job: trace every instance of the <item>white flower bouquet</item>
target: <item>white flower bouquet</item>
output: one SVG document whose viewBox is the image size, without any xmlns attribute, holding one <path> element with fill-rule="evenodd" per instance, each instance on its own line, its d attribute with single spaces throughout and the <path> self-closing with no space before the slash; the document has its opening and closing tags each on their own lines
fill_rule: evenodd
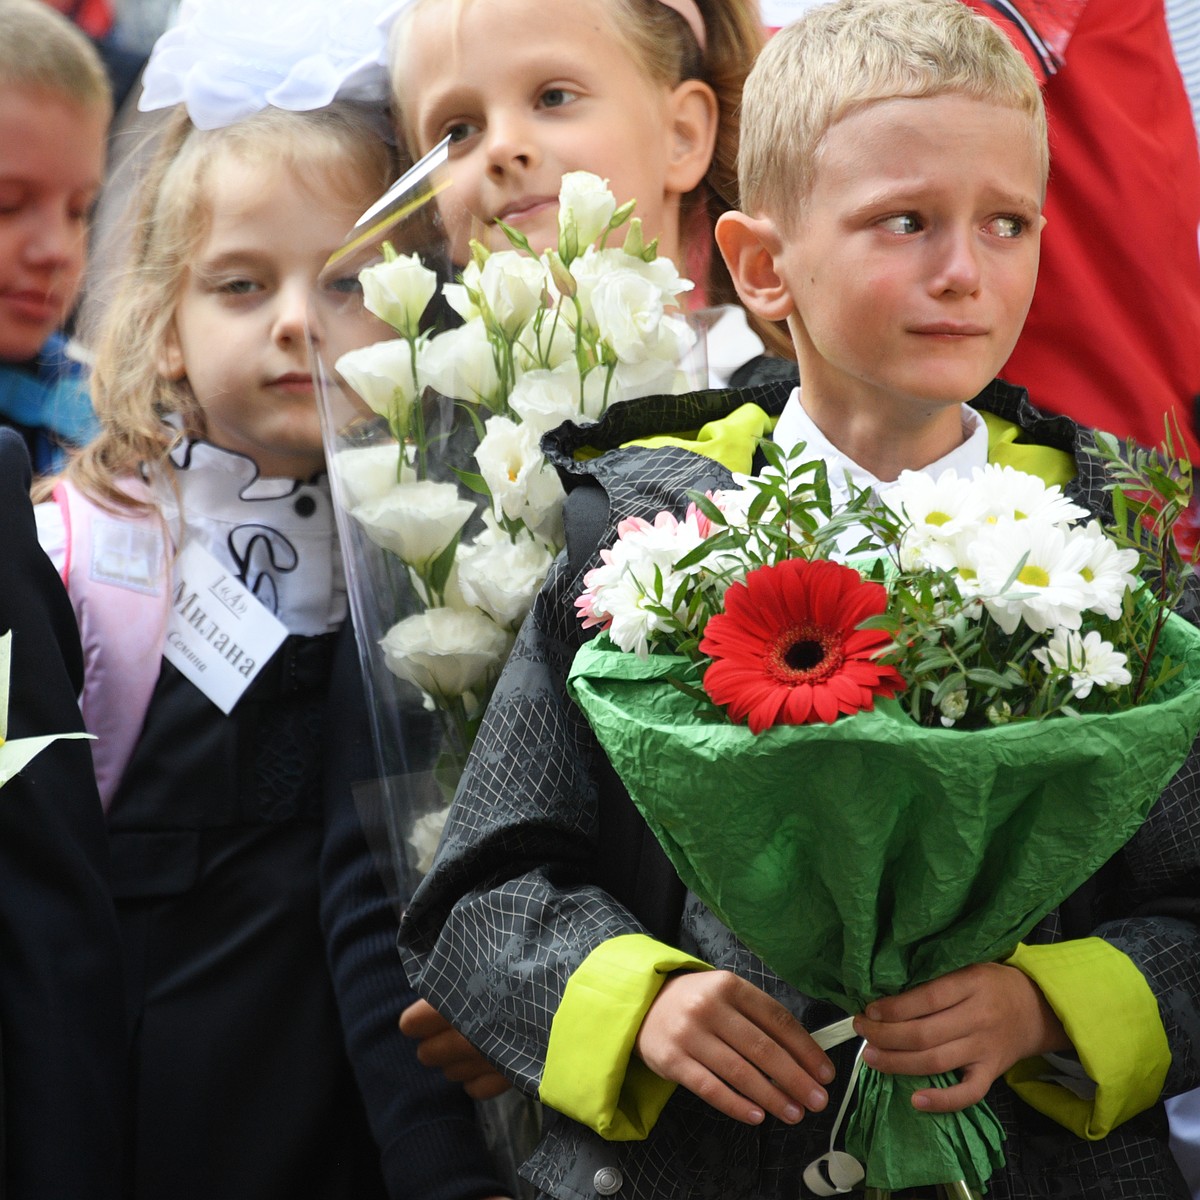
<svg viewBox="0 0 1200 1200">
<path fill-rule="evenodd" d="M 466 263 L 453 261 L 471 216 L 456 209 L 451 164 L 441 147 L 401 179 L 330 262 L 318 293 L 363 305 L 379 319 L 380 341 L 364 346 L 330 346 L 313 317 L 326 445 L 355 621 L 374 719 L 380 774 L 388 781 L 389 826 L 406 888 L 426 864 L 486 703 L 515 635 L 562 544 L 562 487 L 538 446 L 541 434 L 564 420 L 594 420 L 614 401 L 699 386 L 705 375 L 703 340 L 677 303 L 692 285 L 644 239 L 633 203 L 618 207 L 604 181 L 583 172 L 564 177 L 560 200 L 558 245 L 540 253 L 516 230 L 503 228 L 511 248 L 492 252 L 470 239 Z"/>
</svg>

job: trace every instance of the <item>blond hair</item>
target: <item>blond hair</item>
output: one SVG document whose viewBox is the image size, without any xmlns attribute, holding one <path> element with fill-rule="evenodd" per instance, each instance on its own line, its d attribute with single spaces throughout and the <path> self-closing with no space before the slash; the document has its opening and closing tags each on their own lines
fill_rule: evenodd
<svg viewBox="0 0 1200 1200">
<path fill-rule="evenodd" d="M 211 217 L 210 179 L 214 162 L 229 156 L 250 164 L 271 166 L 297 174 L 315 190 L 334 189 L 339 199 L 355 200 L 382 193 L 394 175 L 395 157 L 372 112 L 342 101 L 315 112 L 293 112 L 270 108 L 225 128 L 202 131 L 193 126 L 182 107 L 173 114 L 136 197 L 134 239 L 115 294 L 102 317 L 97 334 L 90 389 L 102 432 L 70 462 L 66 475 L 87 494 L 109 508 L 140 507 L 123 492 L 119 481 L 140 470 L 152 473 L 160 468 L 180 434 L 162 419 L 176 413 L 184 434 L 202 435 L 204 430 L 203 414 L 186 380 L 165 379 L 159 369 L 187 272 L 207 234 Z"/>
<path fill-rule="evenodd" d="M 718 123 L 713 158 L 699 186 L 681 199 L 681 227 L 686 242 L 709 249 L 716 218 L 737 205 L 737 163 L 742 87 L 763 44 L 764 34 L 757 0 L 697 0 L 705 26 L 707 46 L 703 53 L 685 19 L 659 0 L 602 0 L 611 14 L 611 28 L 627 44 L 649 78 L 670 89 L 689 79 L 700 79 L 712 88 L 718 104 Z M 415 11 L 439 2 L 451 9 L 450 20 L 461 20 L 469 0 L 418 0 L 405 11 L 393 33 L 393 101 L 410 154 L 419 153 L 406 122 L 397 48 Z M 713 252 L 704 257 L 706 295 L 712 304 L 736 302 L 736 294 L 721 255 Z"/>
<path fill-rule="evenodd" d="M 739 172 L 742 209 L 752 215 L 767 215 L 786 223 L 812 191 L 822 143 L 829 129 L 854 110 L 886 99 L 931 97 L 953 92 L 1018 110 L 1028 116 L 1040 148 L 1043 185 L 1048 173 L 1047 125 L 1038 82 L 1020 54 L 993 21 L 972 11 L 962 0 L 841 0 L 812 10 L 773 37 L 747 80 L 744 94 Z"/>
<path fill-rule="evenodd" d="M 112 115 L 112 95 L 110 83 L 101 59 L 86 35 L 67 18 L 40 0 L 0 0 L 0 87 L 20 88 L 49 93 L 88 109 L 94 109 Z"/>
</svg>

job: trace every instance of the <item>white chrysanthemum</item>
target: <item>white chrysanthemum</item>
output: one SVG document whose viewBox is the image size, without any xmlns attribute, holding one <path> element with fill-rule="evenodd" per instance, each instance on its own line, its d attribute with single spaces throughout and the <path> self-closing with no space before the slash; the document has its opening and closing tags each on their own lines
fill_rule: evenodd
<svg viewBox="0 0 1200 1200">
<path fill-rule="evenodd" d="M 647 656 L 650 638 L 671 627 L 671 619 L 651 610 L 656 606 L 668 607 L 685 576 L 674 569 L 674 563 L 704 540 L 698 515 L 692 510 L 681 522 L 669 513 L 659 513 L 653 523 L 640 518 L 628 518 L 618 526 L 619 538 L 614 546 L 601 552 L 602 565 L 589 571 L 584 582 L 591 597 L 590 612 L 595 619 L 610 619 L 609 634 L 622 650 Z M 682 622 L 686 615 L 682 610 L 673 613 L 675 622 Z"/>
<path fill-rule="evenodd" d="M 1012 633 L 1021 621 L 1036 633 L 1058 626 L 1078 630 L 1086 603 L 1085 584 L 1080 572 L 1089 552 L 1084 540 L 1059 527 L 1030 520 L 1006 519 L 993 526 L 984 526 L 966 551 L 976 574 L 970 590 L 981 597 L 988 611 L 1006 633 Z M 1024 558 L 1024 563 L 1011 585 L 1008 581 Z"/>
<path fill-rule="evenodd" d="M 1119 618 L 1125 594 L 1139 583 L 1134 573 L 1140 560 L 1139 552 L 1130 548 L 1122 549 L 1106 534 L 1099 522 L 1092 521 L 1076 533 L 1089 551 L 1080 570 L 1085 584 L 1086 610 L 1101 613 L 1111 619 Z"/>
<path fill-rule="evenodd" d="M 1011 467 L 991 463 L 974 469 L 972 482 L 977 501 L 983 509 L 982 519 L 994 522 L 1006 518 L 1019 521 L 1032 520 L 1049 524 L 1059 524 L 1079 520 L 1089 515 L 1087 510 L 1063 497 L 1061 488 L 1057 485 L 1047 485 L 1041 478 Z"/>
<path fill-rule="evenodd" d="M 963 548 L 978 529 L 984 513 L 980 493 L 971 479 L 962 478 L 951 468 L 934 478 L 922 472 L 904 471 L 893 485 L 884 490 L 883 499 L 892 510 L 910 522 L 902 537 L 900 547 L 901 568 L 908 570 L 927 568 L 954 570 L 963 565 Z"/>
<path fill-rule="evenodd" d="M 1110 690 L 1128 684 L 1133 680 L 1127 666 L 1127 655 L 1118 651 L 1096 631 L 1089 631 L 1085 636 L 1074 630 L 1058 629 L 1043 648 L 1032 652 L 1049 676 L 1070 675 L 1073 693 L 1078 700 L 1087 698 L 1095 685 Z"/>
</svg>

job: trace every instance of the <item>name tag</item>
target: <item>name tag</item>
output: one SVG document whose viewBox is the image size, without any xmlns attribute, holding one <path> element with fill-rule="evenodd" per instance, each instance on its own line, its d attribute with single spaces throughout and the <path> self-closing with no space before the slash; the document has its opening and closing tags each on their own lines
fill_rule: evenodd
<svg viewBox="0 0 1200 1200">
<path fill-rule="evenodd" d="M 189 542 L 174 564 L 173 589 L 163 656 L 224 713 L 229 714 L 255 677 L 287 637 L 287 627 L 269 611 L 201 545 Z"/>
</svg>

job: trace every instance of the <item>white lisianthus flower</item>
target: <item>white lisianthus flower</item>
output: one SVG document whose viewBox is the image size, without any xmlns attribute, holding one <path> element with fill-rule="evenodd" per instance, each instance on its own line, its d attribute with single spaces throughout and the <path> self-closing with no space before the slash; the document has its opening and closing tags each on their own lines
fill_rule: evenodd
<svg viewBox="0 0 1200 1200">
<path fill-rule="evenodd" d="M 579 250 L 591 245 L 607 230 L 617 207 L 615 199 L 604 180 L 589 171 L 574 171 L 562 175 L 559 196 L 559 219 L 560 241 L 568 245 L 573 243 Z"/>
<path fill-rule="evenodd" d="M 485 434 L 475 451 L 476 462 L 491 494 L 496 515 L 512 520 L 524 520 L 530 488 L 546 464 L 539 448 L 537 432 L 530 426 L 516 423 L 506 417 L 492 417 L 484 424 Z"/>
<path fill-rule="evenodd" d="M 1049 639 L 1044 649 L 1034 649 L 1033 654 L 1050 677 L 1070 675 L 1073 694 L 1077 699 L 1086 699 L 1096 685 L 1108 690 L 1132 683 L 1132 676 L 1127 666 L 1127 656 L 1117 650 L 1096 631 L 1091 631 L 1081 636 L 1077 630 L 1059 629 Z"/>
<path fill-rule="evenodd" d="M 665 257 L 657 257 L 649 262 L 628 254 L 618 247 L 601 250 L 590 248 L 570 265 L 570 272 L 577 285 L 576 295 L 584 322 L 595 323 L 593 296 L 600 281 L 617 272 L 631 272 L 641 277 L 661 294 L 663 304 L 671 304 L 679 296 L 691 290 L 695 286 L 692 282 L 680 276 L 672 260 Z M 573 315 L 573 306 L 564 306 L 564 312 Z"/>
<path fill-rule="evenodd" d="M 1078 630 L 1086 601 L 1085 585 L 1081 572 L 1090 550 L 1083 538 L 1060 526 L 1045 524 L 1038 521 L 1005 519 L 995 525 L 985 525 L 966 550 L 976 572 L 973 589 L 1005 633 L 1011 634 L 1022 620 L 1035 633 L 1058 626 Z M 1007 592 L 1006 584 L 1023 557 L 1025 562 Z"/>
<path fill-rule="evenodd" d="M 573 361 L 569 361 L 552 370 L 534 370 L 526 372 L 518 378 L 509 396 L 509 406 L 521 419 L 522 425 L 538 437 L 568 419 L 578 419 L 581 415 L 580 408 L 581 378 Z"/>
<path fill-rule="evenodd" d="M 442 287 L 442 296 L 452 309 L 466 321 L 474 320 L 482 315 L 476 299 L 480 294 L 480 266 L 473 257 L 460 274 L 460 282 L 447 284 Z"/>
<path fill-rule="evenodd" d="M 414 868 L 422 877 L 431 869 L 451 807 L 446 807 L 424 815 L 416 819 L 406 840 L 411 848 L 415 859 Z"/>
<path fill-rule="evenodd" d="M 680 327 L 691 335 L 688 325 L 677 318 L 668 318 L 664 308 L 664 294 L 636 271 L 614 271 L 600 279 L 592 293 L 592 316 L 601 341 L 623 362 L 645 362 L 648 358 L 676 362 L 681 352 L 692 345 L 680 331 Z"/>
<path fill-rule="evenodd" d="M 475 400 L 493 408 L 499 401 L 501 388 L 493 349 L 483 320 L 473 320 L 456 329 L 449 330 L 432 338 L 426 345 L 421 364 L 423 381 L 443 395 L 456 399 Z"/>
<path fill-rule="evenodd" d="M 363 528 L 372 541 L 395 554 L 406 563 L 419 568 L 424 567 L 449 546 L 475 511 L 475 504 L 459 496 L 457 487 L 449 483 L 420 481 L 398 485 L 387 494 L 351 509 L 351 515 Z"/>
<path fill-rule="evenodd" d="M 345 497 L 347 509 L 351 509 L 382 497 L 400 484 L 415 481 L 415 473 L 405 458 L 402 446 L 397 443 L 386 443 L 362 447 L 351 447 L 338 450 L 332 458 L 331 473 L 337 480 Z"/>
<path fill-rule="evenodd" d="M 458 584 L 464 599 L 485 613 L 500 626 L 515 631 L 527 614 L 534 597 L 547 575 L 553 558 L 545 544 L 528 534 L 521 536 L 514 542 L 496 526 L 493 519 L 483 534 L 472 543 L 462 545 L 457 552 Z"/>
<path fill-rule="evenodd" d="M 542 295 L 549 282 L 546 267 L 540 260 L 515 251 L 501 251 L 490 255 L 480 271 L 478 288 L 486 306 L 485 319 L 490 316 L 493 327 L 498 328 L 506 338 L 512 339 L 540 308 Z"/>
<path fill-rule="evenodd" d="M 1011 467 L 990 463 L 973 471 L 974 487 L 984 510 L 982 520 L 993 522 L 1006 518 L 1017 520 L 1033 520 L 1047 524 L 1060 524 L 1088 517 L 1088 510 L 1066 499 L 1058 485 L 1047 485 L 1041 478 Z"/>
<path fill-rule="evenodd" d="M 422 369 L 422 354 L 419 350 L 414 361 L 413 345 L 405 339 L 395 339 L 377 343 L 347 352 L 336 360 L 335 369 L 372 410 L 387 419 L 394 432 L 402 436 L 407 429 L 411 408 L 420 391 L 417 380 Z"/>
<path fill-rule="evenodd" d="M 365 306 L 406 338 L 415 338 L 419 332 L 420 320 L 437 289 L 438 281 L 436 273 L 424 266 L 417 254 L 399 256 L 391 262 L 383 262 L 365 269 L 358 275 L 363 289 Z"/>
<path fill-rule="evenodd" d="M 514 357 L 520 370 L 554 369 L 565 364 L 575 366 L 577 342 L 576 331 L 568 316 L 574 316 L 570 303 L 562 303 L 559 311 L 547 310 L 540 320 L 536 320 L 527 324 L 514 344 Z"/>
<path fill-rule="evenodd" d="M 639 363 L 617 363 L 607 388 L 607 404 L 613 404 L 622 401 L 656 395 L 681 394 L 694 386 L 684 371 L 679 368 L 677 358 L 667 357 L 663 358 L 651 358 Z M 603 381 L 607 367 L 598 367 L 591 374 L 599 376 L 599 380 Z M 597 394 L 603 394 L 603 387 L 601 382 L 597 389 Z M 694 336 L 686 325 L 689 336 Z"/>
<path fill-rule="evenodd" d="M 1138 580 L 1134 573 L 1138 566 L 1140 557 L 1136 549 L 1119 547 L 1105 533 L 1099 522 L 1091 521 L 1079 531 L 1079 536 L 1088 550 L 1088 555 L 1080 570 L 1085 584 L 1086 610 L 1101 613 L 1114 620 L 1120 616 L 1126 593 L 1137 586 Z"/>
<path fill-rule="evenodd" d="M 432 608 L 424 612 L 404 619 L 392 627 L 381 641 L 387 667 L 398 677 L 408 681 L 435 698 L 451 699 L 484 689 L 503 664 L 511 645 L 510 635 L 481 613 L 473 610 L 459 611 L 447 608 Z"/>
</svg>

